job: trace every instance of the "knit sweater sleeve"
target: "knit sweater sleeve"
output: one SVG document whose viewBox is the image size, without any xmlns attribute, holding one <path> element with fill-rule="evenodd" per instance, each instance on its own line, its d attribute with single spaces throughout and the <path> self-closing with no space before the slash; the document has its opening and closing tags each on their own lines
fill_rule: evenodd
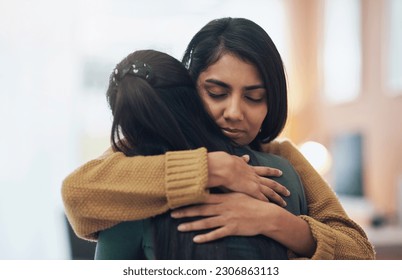
<svg viewBox="0 0 402 280">
<path fill-rule="evenodd" d="M 169 209 L 201 202 L 205 199 L 207 193 L 206 188 L 208 176 L 207 159 L 207 152 L 204 147 L 196 150 L 169 152 L 164 155 L 127 157 L 119 152 L 111 152 L 97 159 L 90 161 L 77 169 L 65 178 L 62 184 L 62 197 L 67 217 L 74 231 L 79 237 L 89 240 L 96 240 L 98 232 L 123 221 L 137 220 L 150 217 L 165 212 Z"/>
<path fill-rule="evenodd" d="M 316 252 L 311 259 L 374 259 L 375 254 L 374 250 L 362 228 L 349 218 L 333 190 L 318 173 L 291 142 L 287 141 L 280 142 L 274 141 L 269 144 L 263 145 L 262 149 L 266 152 L 270 152 L 287 158 L 292 164 L 300 176 L 304 187 L 308 206 L 308 216 L 299 216 L 309 224 L 313 237 L 317 243 Z"/>
</svg>

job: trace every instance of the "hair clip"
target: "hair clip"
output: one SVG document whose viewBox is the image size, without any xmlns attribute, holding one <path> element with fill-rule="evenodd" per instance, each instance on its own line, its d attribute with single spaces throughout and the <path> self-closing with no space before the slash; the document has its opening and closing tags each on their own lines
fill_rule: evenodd
<svg viewBox="0 0 402 280">
<path fill-rule="evenodd" d="M 116 68 L 114 69 L 113 74 L 112 80 L 115 84 L 117 87 L 119 81 L 125 77 L 128 74 L 141 78 L 149 82 L 152 80 L 153 76 L 152 68 L 147 64 L 139 61 L 134 61 L 134 63 L 130 66 L 125 68 L 120 71 Z"/>
<path fill-rule="evenodd" d="M 133 75 L 144 79 L 148 81 L 150 81 L 153 75 L 152 70 L 152 68 L 147 64 L 139 61 L 135 61 L 132 65 L 132 73 Z"/>
<path fill-rule="evenodd" d="M 112 79 L 113 83 L 117 86 L 118 85 L 117 80 L 116 78 L 119 72 L 117 68 L 116 67 L 113 71 L 113 74 Z"/>
</svg>

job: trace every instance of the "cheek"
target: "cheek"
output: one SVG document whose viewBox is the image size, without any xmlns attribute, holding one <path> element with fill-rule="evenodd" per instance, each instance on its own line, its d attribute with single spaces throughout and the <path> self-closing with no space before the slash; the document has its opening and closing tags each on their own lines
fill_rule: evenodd
<svg viewBox="0 0 402 280">
<path fill-rule="evenodd" d="M 219 113 L 220 109 L 218 105 L 214 102 L 212 101 L 208 98 L 203 95 L 201 95 L 201 97 L 203 101 L 205 107 L 208 112 L 214 120 L 217 120 L 219 117 Z"/>
<path fill-rule="evenodd" d="M 254 113 L 254 118 L 253 122 L 254 126 L 258 128 L 258 130 L 260 129 L 265 118 L 268 112 L 266 107 L 263 107 L 259 109 L 261 110 L 255 110 Z"/>
</svg>

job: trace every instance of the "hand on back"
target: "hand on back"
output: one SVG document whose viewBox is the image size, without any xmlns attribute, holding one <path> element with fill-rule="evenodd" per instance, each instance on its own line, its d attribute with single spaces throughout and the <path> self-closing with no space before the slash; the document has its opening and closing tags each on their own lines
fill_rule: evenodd
<svg viewBox="0 0 402 280">
<path fill-rule="evenodd" d="M 253 236 L 271 231 L 272 223 L 262 222 L 260 221 L 272 221 L 280 210 L 281 208 L 271 203 L 265 203 L 259 200 L 254 199 L 247 195 L 239 193 L 227 193 L 225 194 L 210 194 L 204 204 L 197 205 L 174 210 L 171 214 L 173 218 L 196 217 L 204 217 L 194 221 L 181 224 L 178 229 L 184 232 L 210 229 L 212 231 L 195 236 L 194 241 L 198 243 L 203 243 L 219 239 L 228 236 Z"/>
<path fill-rule="evenodd" d="M 281 171 L 274 168 L 259 166 L 251 166 L 247 164 L 248 160 L 248 157 L 241 157 L 230 155 L 224 152 L 212 152 L 208 154 L 208 187 L 212 187 L 223 186 L 232 191 L 243 193 L 260 200 L 273 202 L 281 206 L 287 206 L 281 195 L 286 196 L 291 195 L 285 187 L 273 180 L 266 177 L 278 177 L 282 175 Z"/>
</svg>

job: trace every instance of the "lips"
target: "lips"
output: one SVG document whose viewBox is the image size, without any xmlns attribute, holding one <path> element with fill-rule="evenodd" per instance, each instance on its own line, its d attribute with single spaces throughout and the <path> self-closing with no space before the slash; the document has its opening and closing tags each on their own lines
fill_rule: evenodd
<svg viewBox="0 0 402 280">
<path fill-rule="evenodd" d="M 232 133 L 237 133 L 242 132 L 244 131 L 240 129 L 230 128 L 221 128 L 222 130 Z"/>
<path fill-rule="evenodd" d="M 232 128 L 221 128 L 223 133 L 227 136 L 232 139 L 237 139 L 241 137 L 244 133 L 244 131 L 240 129 Z"/>
</svg>

